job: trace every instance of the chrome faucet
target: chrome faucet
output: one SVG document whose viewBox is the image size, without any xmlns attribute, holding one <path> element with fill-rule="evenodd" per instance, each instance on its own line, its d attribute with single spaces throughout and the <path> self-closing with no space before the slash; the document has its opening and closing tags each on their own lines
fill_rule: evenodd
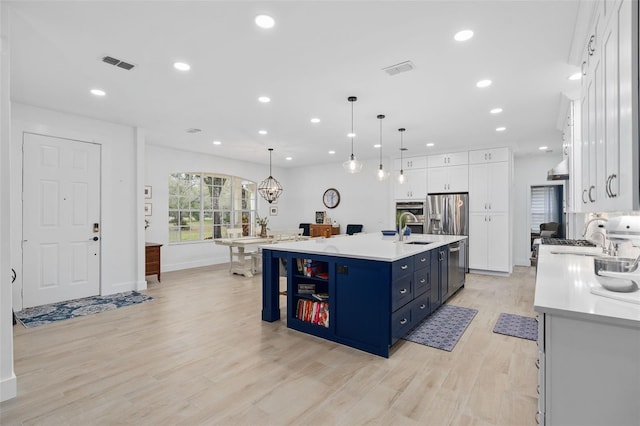
<svg viewBox="0 0 640 426">
<path fill-rule="evenodd" d="M 402 220 L 405 216 L 409 216 L 410 219 L 414 222 L 418 222 L 418 220 L 414 214 L 410 212 L 403 212 L 398 216 L 397 223 L 398 228 L 399 232 L 399 241 L 403 241 L 404 233 L 406 229 L 406 223 L 403 227 L 402 225 Z"/>
<path fill-rule="evenodd" d="M 584 231 L 582 236 L 588 241 L 594 244 L 598 245 L 600 243 L 596 241 L 591 238 L 596 235 L 600 235 L 601 239 L 601 245 L 603 252 L 603 254 L 607 255 L 611 254 L 613 250 L 611 244 L 607 248 L 607 238 L 605 232 L 599 229 L 594 231 L 587 236 L 587 232 L 590 224 L 597 221 L 607 222 L 609 221 L 605 218 L 597 216 L 588 221 L 585 225 Z"/>
</svg>

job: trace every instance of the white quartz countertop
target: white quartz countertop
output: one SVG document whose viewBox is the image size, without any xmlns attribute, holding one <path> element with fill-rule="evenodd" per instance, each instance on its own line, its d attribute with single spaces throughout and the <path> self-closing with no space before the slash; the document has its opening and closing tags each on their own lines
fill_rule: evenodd
<svg viewBox="0 0 640 426">
<path fill-rule="evenodd" d="M 591 288 L 603 289 L 595 277 L 593 262 L 594 256 L 581 255 L 572 253 L 594 254 L 601 253 L 601 248 L 587 248 L 545 245 L 541 245 L 539 249 L 534 304 L 534 308 L 537 312 L 546 313 L 597 321 L 603 321 L 635 327 L 640 327 L 640 305 L 626 301 L 615 300 L 604 296 L 591 293 Z"/>
<path fill-rule="evenodd" d="M 468 238 L 464 236 L 419 234 L 413 234 L 409 236 L 405 236 L 402 242 L 398 241 L 398 236 L 384 236 L 380 232 L 376 233 L 336 236 L 329 238 L 314 238 L 305 241 L 287 242 L 261 246 L 262 249 L 267 249 L 291 252 L 296 252 L 362 259 L 392 262 L 404 258 L 426 251 L 456 242 Z M 426 245 L 418 244 L 406 244 L 415 241 L 431 243 Z"/>
</svg>

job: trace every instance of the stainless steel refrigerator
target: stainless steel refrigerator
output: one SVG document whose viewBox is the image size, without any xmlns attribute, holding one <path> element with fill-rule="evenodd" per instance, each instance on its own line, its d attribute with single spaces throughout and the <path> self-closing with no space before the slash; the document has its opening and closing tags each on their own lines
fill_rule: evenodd
<svg viewBox="0 0 640 426">
<path fill-rule="evenodd" d="M 469 220 L 468 193 L 453 193 L 449 194 L 435 194 L 427 196 L 427 234 L 460 235 L 469 236 Z M 464 282 L 464 275 L 468 270 L 468 247 L 469 241 L 466 239 L 450 246 L 449 271 L 449 278 L 452 283 L 459 281 Z"/>
</svg>

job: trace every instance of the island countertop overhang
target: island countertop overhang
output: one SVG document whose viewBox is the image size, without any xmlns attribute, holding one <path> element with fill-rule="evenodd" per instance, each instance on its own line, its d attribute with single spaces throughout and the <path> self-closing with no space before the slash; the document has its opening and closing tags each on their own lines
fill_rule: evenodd
<svg viewBox="0 0 640 426">
<path fill-rule="evenodd" d="M 322 255 L 389 262 L 393 262 L 405 258 L 443 246 L 467 239 L 467 236 L 449 235 L 417 234 L 405 236 L 403 241 L 398 241 L 398 236 L 384 236 L 378 233 L 371 233 L 327 238 L 316 238 L 304 241 L 286 242 L 275 244 L 261 245 L 261 249 Z"/>
</svg>

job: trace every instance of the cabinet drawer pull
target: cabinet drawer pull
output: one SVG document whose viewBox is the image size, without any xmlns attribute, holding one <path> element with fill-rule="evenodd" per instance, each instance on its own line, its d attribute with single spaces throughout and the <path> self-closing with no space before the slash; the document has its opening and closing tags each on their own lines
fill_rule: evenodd
<svg viewBox="0 0 640 426">
<path fill-rule="evenodd" d="M 425 259 L 424 257 L 420 259 L 420 262 L 426 262 L 426 257 Z"/>
<path fill-rule="evenodd" d="M 610 184 L 612 177 L 612 175 L 609 175 L 607 178 L 605 186 L 605 190 L 607 197 L 611 198 L 612 196 L 611 192 L 610 191 Z"/>
<path fill-rule="evenodd" d="M 594 188 L 596 187 L 592 185 L 589 189 L 588 194 L 589 201 L 593 203 L 595 200 L 592 196 L 592 190 L 596 189 Z"/>
<path fill-rule="evenodd" d="M 402 265 L 401 268 L 402 270 L 406 270 L 408 267 L 408 265 Z"/>
<path fill-rule="evenodd" d="M 590 38 L 588 45 L 588 50 L 589 56 L 591 56 L 593 55 L 595 51 L 595 46 L 594 48 L 595 42 L 595 35 L 592 35 Z"/>
<path fill-rule="evenodd" d="M 426 304 L 421 304 L 419 308 L 422 310 L 426 308 Z"/>
<path fill-rule="evenodd" d="M 420 282 L 421 284 L 426 282 L 426 279 L 424 278 L 420 280 Z"/>
<path fill-rule="evenodd" d="M 611 185 L 614 179 L 617 179 L 617 175 L 616 174 L 612 174 L 610 178 L 609 187 L 609 193 L 610 193 L 612 198 L 613 198 L 617 197 L 617 193 L 613 193 L 612 188 L 611 190 Z"/>
<path fill-rule="evenodd" d="M 400 324 L 403 325 L 407 323 L 409 321 L 405 318 L 404 317 L 401 321 L 400 319 Z"/>
<path fill-rule="evenodd" d="M 582 198 L 583 204 L 586 204 L 587 202 L 585 198 L 585 196 L 587 192 L 587 191 L 585 188 L 582 193 Z"/>
<path fill-rule="evenodd" d="M 536 360 L 535 365 L 538 370 L 540 367 L 540 362 L 539 358 L 537 359 Z"/>
<path fill-rule="evenodd" d="M 400 290 L 400 294 L 406 294 L 408 290 L 406 288 L 402 288 L 404 289 Z"/>
<path fill-rule="evenodd" d="M 541 412 L 539 411 L 537 411 L 535 417 L 536 424 L 540 425 L 540 418 Z"/>
</svg>

